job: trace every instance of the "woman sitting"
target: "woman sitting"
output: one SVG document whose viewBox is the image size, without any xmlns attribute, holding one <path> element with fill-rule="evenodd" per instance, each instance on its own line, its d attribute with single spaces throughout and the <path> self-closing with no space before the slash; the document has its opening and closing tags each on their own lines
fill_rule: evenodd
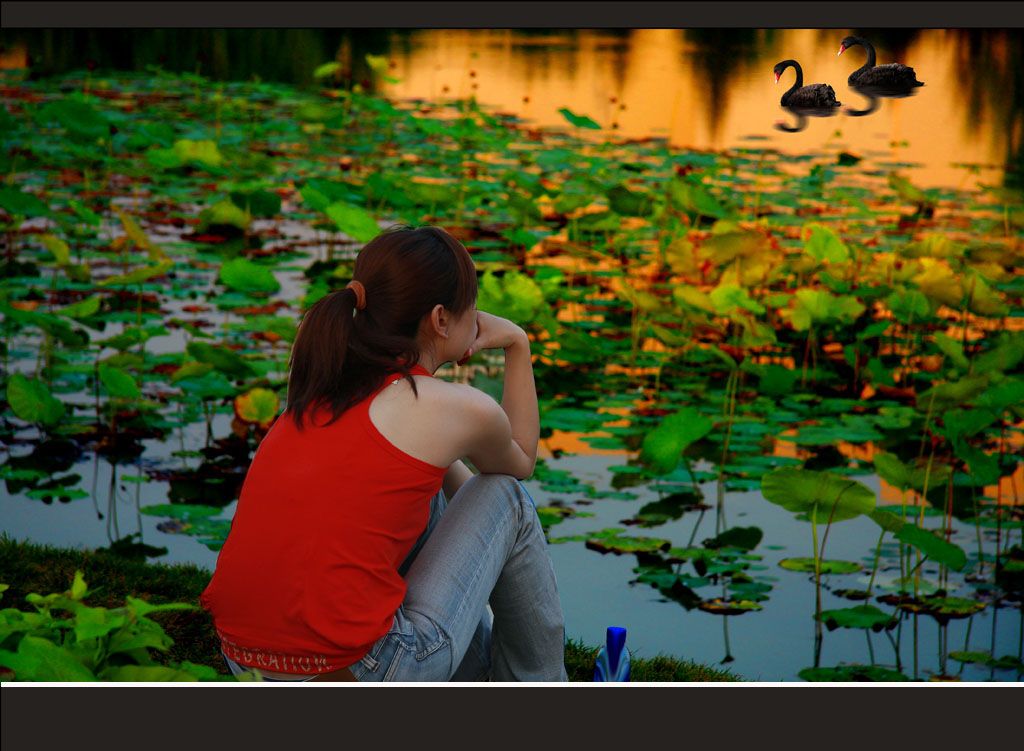
<svg viewBox="0 0 1024 751">
<path fill-rule="evenodd" d="M 260 443 L 247 474 L 228 536 L 201 602 L 211 613 L 231 672 L 256 671 L 265 680 L 451 681 L 564 681 L 564 627 L 554 572 L 534 503 L 519 480 L 532 475 L 538 450 L 539 418 L 529 339 L 516 323 L 476 310 L 477 271 L 464 245 L 439 227 L 393 228 L 371 241 L 357 254 L 351 283 L 319 300 L 304 314 L 292 349 L 286 409 Z M 477 389 L 432 377 L 439 366 L 487 349 L 504 349 L 505 371 L 501 404 Z M 473 474 L 461 459 L 468 458 L 479 474 Z"/>
</svg>

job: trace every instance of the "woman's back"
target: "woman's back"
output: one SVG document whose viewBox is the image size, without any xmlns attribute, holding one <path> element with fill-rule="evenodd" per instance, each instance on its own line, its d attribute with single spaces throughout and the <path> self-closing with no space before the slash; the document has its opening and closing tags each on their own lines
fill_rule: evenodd
<svg viewBox="0 0 1024 751">
<path fill-rule="evenodd" d="M 283 654 L 321 658 L 345 665 L 364 654 L 386 628 L 405 593 L 405 583 L 396 571 L 426 526 L 430 506 L 426 502 L 440 487 L 447 467 L 433 465 L 398 448 L 377 429 L 368 412 L 375 393 L 327 426 L 322 413 L 299 429 L 287 415 L 277 420 L 260 445 L 245 480 L 229 537 L 219 557 L 217 571 L 202 601 L 213 613 L 224 642 L 252 652 L 258 644 L 273 642 Z M 430 380 L 424 369 L 415 368 L 419 379 Z M 400 375 L 385 380 L 384 391 Z"/>
</svg>

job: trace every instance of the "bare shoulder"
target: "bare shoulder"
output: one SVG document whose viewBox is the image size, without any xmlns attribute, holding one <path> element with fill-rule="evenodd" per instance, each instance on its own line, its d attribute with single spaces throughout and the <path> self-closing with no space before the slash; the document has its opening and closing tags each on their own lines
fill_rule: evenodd
<svg viewBox="0 0 1024 751">
<path fill-rule="evenodd" d="M 465 455 L 466 451 L 482 436 L 498 430 L 500 435 L 502 419 L 507 425 L 507 419 L 499 404 L 487 394 L 470 386 L 425 376 L 414 376 L 416 387 L 415 396 L 407 379 L 402 378 L 385 387 L 370 405 L 369 415 L 372 422 L 385 437 L 399 448 L 415 457 L 436 465 L 444 466 Z"/>
</svg>

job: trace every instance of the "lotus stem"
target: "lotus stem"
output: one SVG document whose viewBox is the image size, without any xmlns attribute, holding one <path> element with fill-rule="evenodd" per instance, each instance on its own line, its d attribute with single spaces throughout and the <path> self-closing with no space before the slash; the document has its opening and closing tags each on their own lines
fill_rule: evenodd
<svg viewBox="0 0 1024 751">
<path fill-rule="evenodd" d="M 873 564 L 871 576 L 869 582 L 867 600 L 870 600 L 872 590 L 881 553 L 882 542 L 886 530 L 883 528 L 878 540 L 876 548 L 876 552 Z"/>
</svg>

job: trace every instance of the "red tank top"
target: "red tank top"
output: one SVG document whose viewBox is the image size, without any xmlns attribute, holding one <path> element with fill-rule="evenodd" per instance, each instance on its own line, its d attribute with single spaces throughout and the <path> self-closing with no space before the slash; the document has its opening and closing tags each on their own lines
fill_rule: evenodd
<svg viewBox="0 0 1024 751">
<path fill-rule="evenodd" d="M 433 466 L 398 449 L 379 432 L 369 418 L 369 406 L 375 396 L 401 376 L 391 373 L 380 388 L 328 426 L 322 412 L 298 430 L 289 414 L 278 418 L 260 444 L 244 481 L 228 538 L 218 556 L 215 572 L 200 601 L 211 614 L 226 655 L 244 665 L 304 674 L 321 673 L 348 666 L 359 660 L 391 627 L 393 615 L 405 596 L 406 583 L 396 571 L 428 523 L 430 498 L 439 491 L 447 468 Z M 412 374 L 430 375 L 423 367 L 416 365 Z"/>
</svg>

